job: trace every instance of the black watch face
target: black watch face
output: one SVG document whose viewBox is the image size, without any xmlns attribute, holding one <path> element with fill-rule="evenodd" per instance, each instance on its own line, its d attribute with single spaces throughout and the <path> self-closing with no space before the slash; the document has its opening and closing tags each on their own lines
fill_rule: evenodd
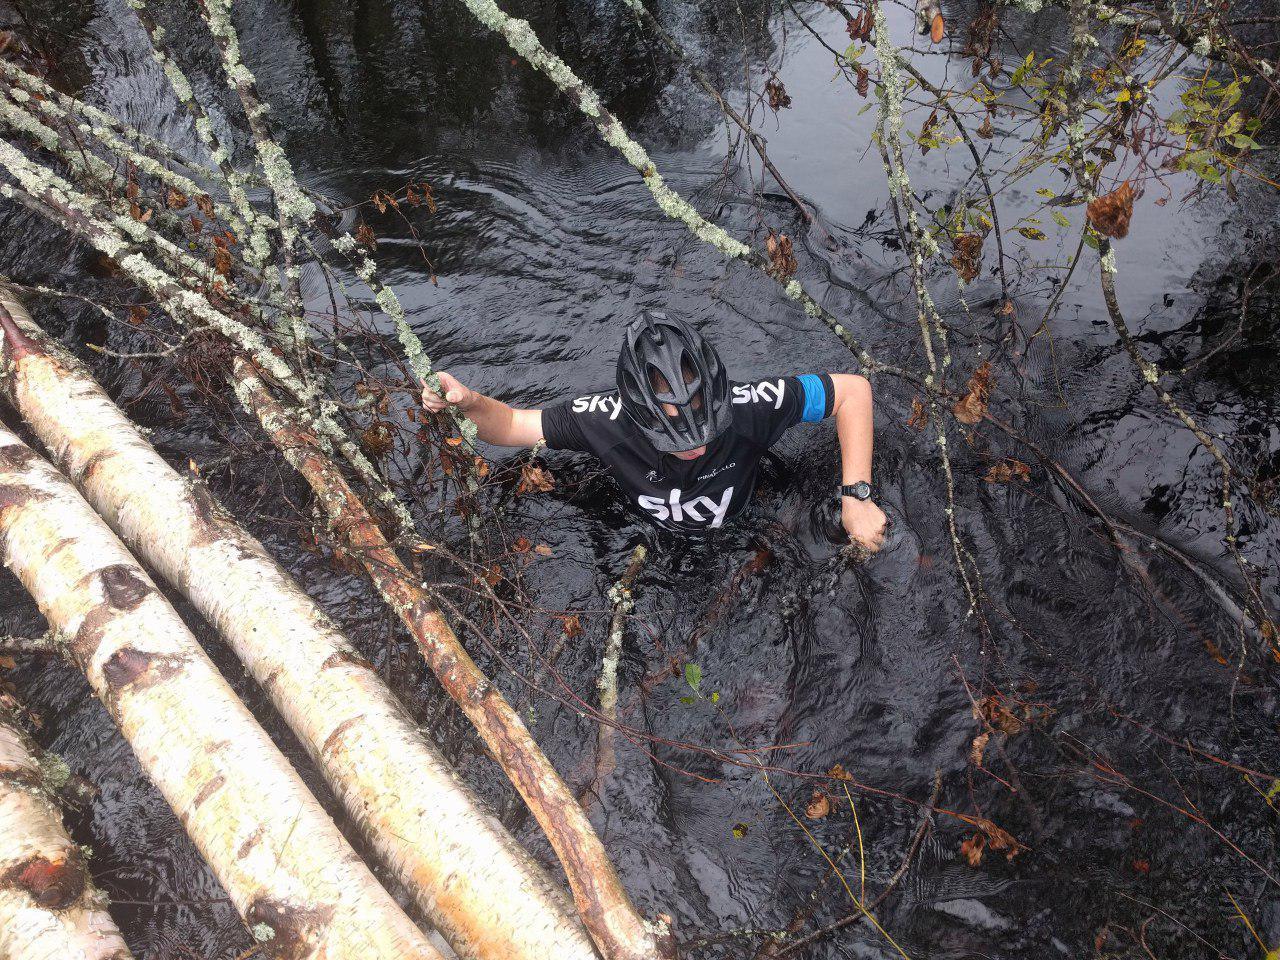
<svg viewBox="0 0 1280 960">
<path fill-rule="evenodd" d="M 850 495 L 860 500 L 864 500 L 869 499 L 871 492 L 871 485 L 863 480 L 857 483 L 843 486 L 841 490 L 842 495 Z"/>
</svg>

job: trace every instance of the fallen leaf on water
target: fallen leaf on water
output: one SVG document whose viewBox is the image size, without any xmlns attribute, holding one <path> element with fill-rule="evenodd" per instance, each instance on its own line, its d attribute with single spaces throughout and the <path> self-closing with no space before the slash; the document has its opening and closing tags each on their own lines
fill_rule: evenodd
<svg viewBox="0 0 1280 960">
<path fill-rule="evenodd" d="M 169 208 L 173 210 L 181 209 L 187 206 L 190 202 L 188 197 L 176 188 L 170 187 L 168 192 L 166 201 Z"/>
<path fill-rule="evenodd" d="M 581 635 L 583 631 L 579 614 L 575 614 L 563 617 L 563 633 L 568 638 L 573 638 Z"/>
<path fill-rule="evenodd" d="M 983 757 L 985 748 L 990 739 L 990 735 L 987 731 L 978 736 L 972 741 L 969 758 L 971 763 L 980 769 L 983 765 Z"/>
<path fill-rule="evenodd" d="M 819 790 L 815 789 L 805 811 L 808 818 L 813 819 L 819 819 L 824 818 L 830 813 L 831 807 L 830 800 Z"/>
<path fill-rule="evenodd" d="M 990 483 L 1012 483 L 1015 479 L 1025 482 L 1030 479 L 1030 468 L 1027 464 L 1015 459 L 1007 459 L 991 466 L 984 479 Z"/>
<path fill-rule="evenodd" d="M 771 264 L 769 272 L 776 279 L 785 279 L 794 275 L 798 268 L 798 263 L 794 255 L 791 238 L 784 234 L 775 234 L 771 229 L 766 240 L 766 248 Z"/>
<path fill-rule="evenodd" d="M 967 424 L 974 424 L 980 421 L 986 413 L 991 389 L 991 365 L 989 361 L 984 361 L 975 370 L 968 383 L 967 393 L 953 406 L 953 413 L 960 422 Z"/>
<path fill-rule="evenodd" d="M 917 430 L 922 430 L 926 427 L 928 420 L 927 410 L 922 400 L 918 396 L 913 399 L 911 415 L 907 425 Z"/>
<path fill-rule="evenodd" d="M 832 778 L 844 781 L 852 781 L 852 777 L 840 763 L 836 763 L 827 774 Z"/>
<path fill-rule="evenodd" d="M 748 831 L 748 826 L 743 823 L 736 823 L 732 829 L 733 836 L 737 839 L 741 839 L 747 835 Z"/>
<path fill-rule="evenodd" d="M 962 854 L 971 867 L 976 868 L 981 864 L 986 846 L 986 841 L 982 833 L 975 833 L 974 835 L 962 842 L 960 849 Z"/>
<path fill-rule="evenodd" d="M 534 552 L 545 557 L 549 557 L 553 555 L 553 552 L 549 545 L 544 543 L 536 545 L 533 549 Z"/>
<path fill-rule="evenodd" d="M 522 554 L 530 551 L 532 547 L 531 543 L 527 538 L 522 536 L 513 543 L 511 548 L 513 552 Z"/>
</svg>

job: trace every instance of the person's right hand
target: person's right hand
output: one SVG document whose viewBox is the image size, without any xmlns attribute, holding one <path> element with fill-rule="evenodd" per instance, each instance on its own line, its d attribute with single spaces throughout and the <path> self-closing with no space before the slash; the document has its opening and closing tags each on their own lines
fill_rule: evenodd
<svg viewBox="0 0 1280 960">
<path fill-rule="evenodd" d="M 474 402 L 477 394 L 469 388 L 465 386 L 449 373 L 442 371 L 438 374 L 444 398 L 424 385 L 422 392 L 422 404 L 431 413 L 437 413 L 452 405 L 465 412 Z"/>
</svg>

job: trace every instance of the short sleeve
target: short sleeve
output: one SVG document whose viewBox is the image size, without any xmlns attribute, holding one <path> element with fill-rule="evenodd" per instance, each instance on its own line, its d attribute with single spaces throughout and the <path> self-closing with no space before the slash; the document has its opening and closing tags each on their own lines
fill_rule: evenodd
<svg viewBox="0 0 1280 960">
<path fill-rule="evenodd" d="M 775 444 L 788 429 L 802 422 L 817 422 L 831 415 L 834 402 L 834 385 L 829 374 L 804 374 L 732 385 L 735 424 L 739 431 L 765 448 Z"/>
<path fill-rule="evenodd" d="M 622 427 L 621 421 L 622 410 L 617 391 L 589 394 L 545 408 L 542 412 L 543 437 L 549 449 L 586 452 L 598 455 L 618 441 Z"/>
</svg>

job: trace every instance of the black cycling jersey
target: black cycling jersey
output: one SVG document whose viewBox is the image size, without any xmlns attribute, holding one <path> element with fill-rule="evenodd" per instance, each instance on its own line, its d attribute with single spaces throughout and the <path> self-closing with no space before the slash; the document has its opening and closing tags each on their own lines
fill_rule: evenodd
<svg viewBox="0 0 1280 960">
<path fill-rule="evenodd" d="M 542 430 L 548 448 L 592 453 L 606 464 L 632 509 L 664 529 L 687 532 L 718 528 L 741 511 L 754 491 L 760 459 L 788 428 L 798 423 L 818 421 L 831 415 L 835 389 L 829 375 L 806 375 L 732 384 L 732 422 L 695 461 L 657 452 L 623 412 L 617 390 L 590 394 L 543 409 Z"/>
</svg>

